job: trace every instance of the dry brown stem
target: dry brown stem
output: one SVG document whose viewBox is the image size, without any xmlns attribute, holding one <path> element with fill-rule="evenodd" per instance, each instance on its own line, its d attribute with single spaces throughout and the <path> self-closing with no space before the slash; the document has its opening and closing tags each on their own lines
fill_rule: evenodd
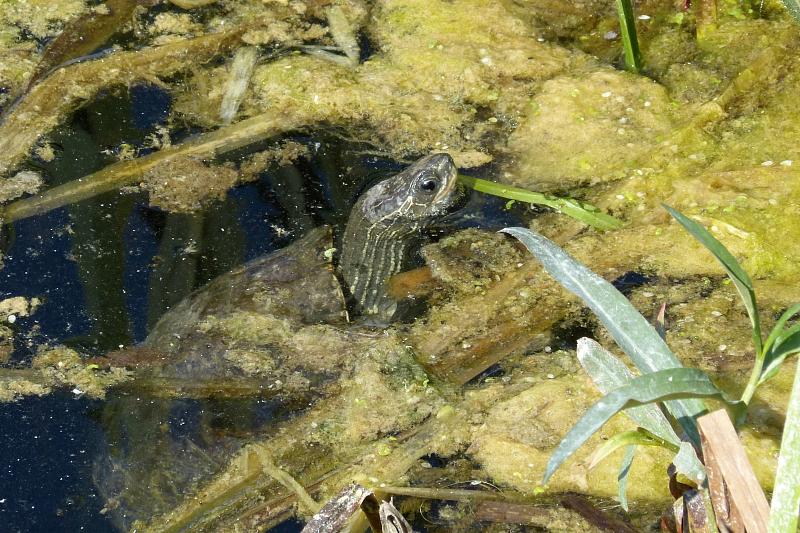
<svg viewBox="0 0 800 533">
<path fill-rule="evenodd" d="M 124 86 L 143 81 L 152 82 L 208 60 L 233 48 L 246 28 L 239 27 L 226 31 L 137 51 L 115 53 L 97 60 L 74 64 L 56 71 L 31 89 L 27 95 L 10 109 L 0 125 L 0 175 L 8 173 L 27 156 L 28 152 L 40 137 L 64 121 L 68 114 L 93 97 L 102 89 Z"/>
</svg>

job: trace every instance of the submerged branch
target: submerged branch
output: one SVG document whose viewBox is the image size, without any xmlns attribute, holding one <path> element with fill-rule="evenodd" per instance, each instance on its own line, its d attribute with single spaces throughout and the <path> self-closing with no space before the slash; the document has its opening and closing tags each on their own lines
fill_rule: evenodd
<svg viewBox="0 0 800 533">
<path fill-rule="evenodd" d="M 168 76 L 226 52 L 239 43 L 239 38 L 245 28 L 239 27 L 226 31 L 141 50 L 114 53 L 93 61 L 72 64 L 68 67 L 57 70 L 31 89 L 27 95 L 8 111 L 0 124 L 0 175 L 8 173 L 25 158 L 38 139 L 64 121 L 68 114 L 93 97 L 100 91 L 111 87 L 129 85 L 138 81 L 154 81 L 164 76 Z"/>
<path fill-rule="evenodd" d="M 398 444 L 388 456 L 375 456 L 373 446 L 353 447 L 346 452 L 348 459 L 337 458 L 324 446 L 298 446 L 298 435 L 306 435 L 309 421 L 314 420 L 314 412 L 291 421 L 274 438 L 257 443 L 283 464 L 292 465 L 303 472 L 296 474 L 297 482 L 304 487 L 305 492 L 314 493 L 321 489 L 341 488 L 355 482 L 370 488 L 385 482 L 397 482 L 422 457 L 436 451 L 439 443 L 446 441 L 463 429 L 466 422 L 462 414 L 454 410 L 448 415 L 439 415 L 424 422 L 410 435 L 398 437 Z M 297 501 L 297 493 L 282 487 L 262 471 L 263 465 L 251 456 L 251 449 L 243 449 L 215 479 L 202 490 L 186 498 L 182 505 L 163 516 L 155 517 L 146 525 L 142 524 L 142 530 L 161 533 L 186 530 L 200 531 L 233 529 L 235 523 L 248 528 L 263 530 L 286 518 Z M 319 407 L 317 415 L 326 408 Z"/>
<path fill-rule="evenodd" d="M 403 496 L 407 496 L 416 498 L 455 501 L 498 501 L 505 502 L 514 501 L 525 501 L 516 495 L 510 495 L 502 493 L 477 490 L 456 489 L 432 487 L 410 487 L 382 486 L 381 491 L 392 495 Z"/>
<path fill-rule="evenodd" d="M 85 177 L 50 189 L 41 194 L 11 203 L 3 211 L 2 216 L 5 222 L 11 222 L 39 214 L 116 189 L 137 181 L 144 173 L 158 165 L 179 157 L 194 157 L 204 159 L 209 159 L 257 141 L 299 128 L 307 124 L 311 117 L 298 112 L 282 113 L 278 111 L 265 113 L 223 128 L 196 137 L 180 145 L 174 145 L 157 152 L 132 160 L 118 162 Z"/>
</svg>

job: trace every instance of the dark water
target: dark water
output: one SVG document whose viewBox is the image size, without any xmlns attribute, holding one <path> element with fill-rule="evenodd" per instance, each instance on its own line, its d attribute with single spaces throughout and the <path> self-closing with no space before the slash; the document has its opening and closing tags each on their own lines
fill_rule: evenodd
<svg viewBox="0 0 800 533">
<path fill-rule="evenodd" d="M 324 223 L 341 224 L 363 184 L 401 169 L 400 164 L 363 152 L 363 147 L 341 144 L 333 134 L 322 135 L 293 138 L 309 147 L 310 157 L 262 176 L 258 181 L 231 190 L 226 199 L 194 215 L 170 214 L 148 207 L 145 195 L 111 193 L 12 224 L 4 269 L 0 270 L 0 296 L 39 297 L 44 303 L 33 316 L 15 322 L 14 363 L 25 364 L 41 344 L 64 344 L 90 356 L 142 342 L 150 326 L 168 309 L 194 289 L 243 262 L 287 244 L 311 228 Z M 41 398 L 28 398 L 0 408 L 0 531 L 113 531 L 113 524 L 101 511 L 106 503 L 92 483 L 92 465 L 107 443 L 101 420 L 104 403 L 64 391 Z M 32 161 L 51 185 L 82 177 L 112 162 L 103 152 L 125 142 L 144 149 L 145 137 L 168 117 L 170 100 L 162 91 L 140 86 L 126 95 L 107 95 L 74 116 L 72 122 L 52 136 L 59 157 L 52 163 Z M 467 209 L 472 215 L 452 221 L 457 226 L 485 225 L 487 212 L 497 226 L 504 222 L 503 202 L 479 200 L 479 209 Z M 298 523 L 286 523 L 281 530 L 298 530 Z M 232 155 L 234 160 L 246 153 Z"/>
</svg>

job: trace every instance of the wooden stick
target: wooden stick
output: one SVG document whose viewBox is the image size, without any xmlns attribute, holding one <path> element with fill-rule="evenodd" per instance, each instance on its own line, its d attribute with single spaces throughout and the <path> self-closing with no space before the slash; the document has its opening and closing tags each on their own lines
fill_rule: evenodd
<svg viewBox="0 0 800 533">
<path fill-rule="evenodd" d="M 705 463 L 715 512 L 718 520 L 724 521 L 726 516 L 732 531 L 746 531 L 750 533 L 766 533 L 769 514 L 769 506 L 735 430 L 725 410 L 719 410 L 698 418 Z"/>
<path fill-rule="evenodd" d="M 636 531 L 633 527 L 618 519 L 605 513 L 593 505 L 588 499 L 581 495 L 577 494 L 567 494 L 562 498 L 561 503 L 564 508 L 571 510 L 580 515 L 591 524 L 601 531 L 609 531 L 617 533 L 633 533 Z"/>
<path fill-rule="evenodd" d="M 541 525 L 550 521 L 552 516 L 547 509 L 530 505 L 514 503 L 489 501 L 479 503 L 475 511 L 475 520 L 479 522 L 486 522 L 516 524 L 531 525 Z"/>
</svg>

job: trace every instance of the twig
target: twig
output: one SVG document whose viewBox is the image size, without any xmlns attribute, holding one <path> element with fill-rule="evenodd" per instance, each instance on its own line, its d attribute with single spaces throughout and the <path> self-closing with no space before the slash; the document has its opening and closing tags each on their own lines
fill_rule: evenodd
<svg viewBox="0 0 800 533">
<path fill-rule="evenodd" d="M 74 64 L 67 68 L 57 70 L 30 90 L 28 94 L 5 115 L 0 126 L 0 175 L 9 172 L 25 157 L 38 139 L 62 122 L 69 113 L 103 89 L 130 84 L 143 80 L 147 81 L 172 74 L 227 51 L 239 42 L 239 37 L 245 28 L 240 27 L 227 31 L 150 48 L 139 51 L 113 53 L 100 60 Z"/>
</svg>

